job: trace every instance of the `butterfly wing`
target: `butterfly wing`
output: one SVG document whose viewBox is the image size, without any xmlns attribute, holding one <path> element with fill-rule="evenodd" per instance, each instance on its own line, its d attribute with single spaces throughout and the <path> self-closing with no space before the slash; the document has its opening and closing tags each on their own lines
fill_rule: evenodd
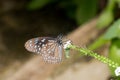
<svg viewBox="0 0 120 80">
<path fill-rule="evenodd" d="M 46 37 L 37 37 L 39 38 L 34 38 L 29 40 L 25 43 L 25 47 L 28 51 L 33 52 L 38 54 L 42 54 L 42 57 L 45 62 L 52 63 L 58 63 L 62 61 L 62 53 L 63 49 L 62 51 L 62 46 L 57 43 L 56 38 Z"/>
<path fill-rule="evenodd" d="M 47 48 L 47 50 L 46 49 L 44 50 L 44 48 L 42 48 L 43 50 L 42 52 L 43 52 L 42 56 L 45 62 L 48 62 L 48 63 L 58 63 L 62 61 L 62 51 L 63 51 L 63 49 L 61 45 L 58 45 L 58 43 L 56 41 L 52 41 L 52 42 L 49 40 L 47 44 L 48 46 L 46 47 Z M 44 52 L 44 51 L 46 51 Z"/>
<path fill-rule="evenodd" d="M 33 38 L 29 40 L 25 43 L 25 48 L 30 52 L 37 53 L 38 54 L 42 54 L 41 50 L 43 49 L 41 48 L 46 48 L 48 41 L 49 38 L 52 42 L 53 41 L 52 43 L 54 42 L 54 38 L 46 37 L 39 37 L 37 38 Z M 50 44 L 52 45 L 54 44 Z"/>
</svg>

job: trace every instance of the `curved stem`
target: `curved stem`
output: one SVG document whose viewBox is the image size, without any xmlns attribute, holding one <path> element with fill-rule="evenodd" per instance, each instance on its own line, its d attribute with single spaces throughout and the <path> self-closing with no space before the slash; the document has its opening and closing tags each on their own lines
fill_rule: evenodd
<svg viewBox="0 0 120 80">
<path fill-rule="evenodd" d="M 70 45 L 69 48 L 72 49 L 76 50 L 83 54 L 83 55 L 87 55 L 95 58 L 104 63 L 109 65 L 111 67 L 116 68 L 120 65 L 119 64 L 113 61 L 106 57 L 99 55 L 96 53 L 88 49 L 84 48 L 80 48 L 74 45 Z"/>
</svg>

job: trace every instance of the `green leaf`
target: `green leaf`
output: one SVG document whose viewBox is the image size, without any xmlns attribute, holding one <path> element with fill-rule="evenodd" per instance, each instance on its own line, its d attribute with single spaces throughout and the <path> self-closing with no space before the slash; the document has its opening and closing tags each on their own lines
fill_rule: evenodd
<svg viewBox="0 0 120 80">
<path fill-rule="evenodd" d="M 106 7 L 101 14 L 97 23 L 97 27 L 100 28 L 105 28 L 105 27 L 109 26 L 109 25 L 114 19 L 113 11 L 116 4 L 116 1 L 114 0 L 108 0 L 107 6 Z"/>
<path fill-rule="evenodd" d="M 76 3 L 78 7 L 77 6 L 76 13 L 76 20 L 78 24 L 84 23 L 85 22 L 89 20 L 95 16 L 97 11 L 98 5 L 98 0 L 79 0 L 78 3 Z"/>
<path fill-rule="evenodd" d="M 32 10 L 40 9 L 47 5 L 49 3 L 54 1 L 52 0 L 33 0 L 29 2 L 27 6 L 27 9 Z"/>
<path fill-rule="evenodd" d="M 120 0 L 116 0 L 117 3 L 119 8 L 120 8 Z"/>
<path fill-rule="evenodd" d="M 111 11 L 104 11 L 100 16 L 97 22 L 97 27 L 99 28 L 103 28 L 108 26 L 114 19 L 113 12 Z"/>
<path fill-rule="evenodd" d="M 114 25 L 111 25 L 109 29 L 107 31 L 104 36 L 104 40 L 105 39 L 109 40 L 115 38 L 120 38 L 120 19 L 119 19 L 112 24 Z"/>
<path fill-rule="evenodd" d="M 104 39 L 102 35 L 101 37 L 100 37 L 96 40 L 95 41 L 95 42 L 88 46 L 90 47 L 87 47 L 91 50 L 94 50 L 100 47 L 109 41 L 109 40 Z"/>
<path fill-rule="evenodd" d="M 90 49 L 92 50 L 96 49 L 100 47 L 109 41 L 115 38 L 120 38 L 120 19 L 117 20 L 117 21 L 113 23 L 113 26 L 112 24 L 108 30 L 107 30 L 105 34 L 98 38 L 94 43 L 89 46 Z"/>
<path fill-rule="evenodd" d="M 120 66 L 120 39 L 113 39 L 110 47 L 108 57 L 112 60 L 118 63 L 119 63 Z M 115 75 L 114 72 L 115 69 L 111 67 L 110 68 L 110 69 L 112 73 L 112 75 Z"/>
</svg>

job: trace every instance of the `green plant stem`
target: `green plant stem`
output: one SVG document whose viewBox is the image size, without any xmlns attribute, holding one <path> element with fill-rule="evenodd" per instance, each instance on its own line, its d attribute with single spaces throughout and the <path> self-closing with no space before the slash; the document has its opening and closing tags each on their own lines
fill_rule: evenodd
<svg viewBox="0 0 120 80">
<path fill-rule="evenodd" d="M 108 0 L 108 4 L 107 5 L 106 10 L 111 11 L 113 10 L 115 6 L 116 0 Z"/>
<path fill-rule="evenodd" d="M 99 55 L 96 53 L 92 51 L 85 48 L 80 48 L 74 45 L 70 45 L 69 48 L 72 49 L 76 50 L 83 54 L 83 55 L 87 55 L 95 58 L 104 63 L 109 65 L 111 67 L 116 68 L 120 65 L 119 64 L 103 56 Z"/>
</svg>

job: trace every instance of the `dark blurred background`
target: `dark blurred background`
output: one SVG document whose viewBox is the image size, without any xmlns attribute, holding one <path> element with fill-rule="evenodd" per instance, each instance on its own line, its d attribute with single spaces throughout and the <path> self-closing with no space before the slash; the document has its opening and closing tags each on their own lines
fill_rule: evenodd
<svg viewBox="0 0 120 80">
<path fill-rule="evenodd" d="M 25 0 L 18 1 L 14 0 L 1 0 L 0 3 L 1 4 L 0 9 L 1 18 L 0 19 L 0 53 L 0 71 L 2 71 L 4 67 L 5 69 L 7 65 L 11 64 L 15 61 L 25 61 L 30 55 L 31 54 L 26 54 L 27 51 L 24 48 L 24 44 L 27 40 L 35 37 L 44 36 L 52 36 L 54 37 L 61 33 L 66 34 L 71 31 L 77 27 L 75 21 L 66 16 L 64 10 L 57 6 L 57 3 L 55 2 L 51 4 L 48 4 L 43 7 L 39 8 L 41 9 L 36 9 L 30 10 L 27 8 L 31 1 Z"/>
</svg>

